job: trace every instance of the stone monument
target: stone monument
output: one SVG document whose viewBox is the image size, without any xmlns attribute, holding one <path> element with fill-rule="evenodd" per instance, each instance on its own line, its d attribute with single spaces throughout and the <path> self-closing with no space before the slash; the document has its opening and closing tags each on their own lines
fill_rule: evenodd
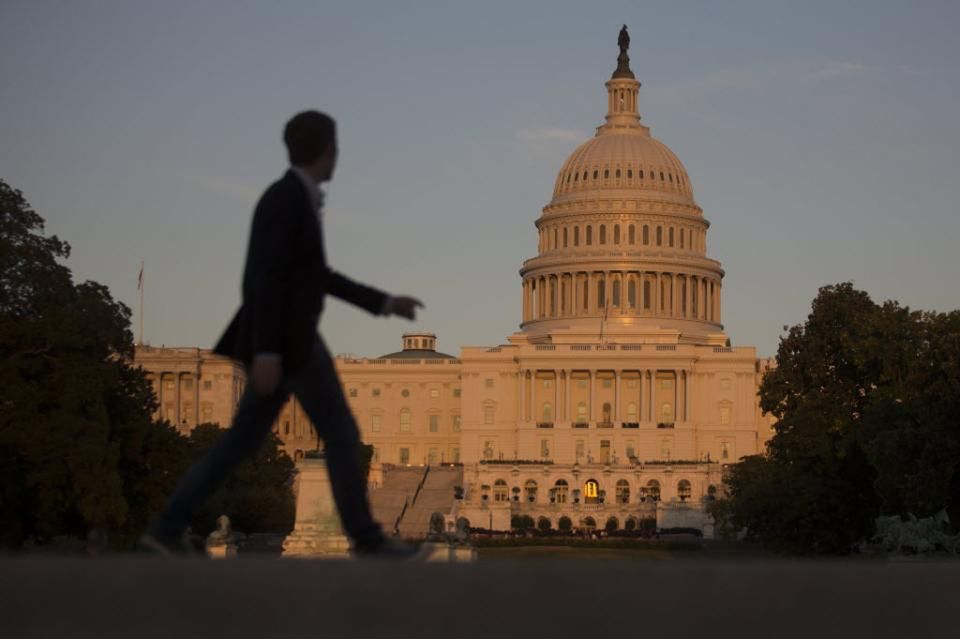
<svg viewBox="0 0 960 639">
<path fill-rule="evenodd" d="M 350 544 L 342 529 L 332 493 L 325 459 L 307 458 L 297 462 L 298 484 L 295 525 L 293 531 L 283 542 L 283 555 L 289 557 L 344 558 L 349 556 Z"/>
<path fill-rule="evenodd" d="M 236 557 L 237 551 L 237 544 L 231 526 L 230 518 L 224 514 L 217 518 L 217 527 L 207 538 L 205 546 L 207 554 L 210 558 L 219 559 Z"/>
</svg>

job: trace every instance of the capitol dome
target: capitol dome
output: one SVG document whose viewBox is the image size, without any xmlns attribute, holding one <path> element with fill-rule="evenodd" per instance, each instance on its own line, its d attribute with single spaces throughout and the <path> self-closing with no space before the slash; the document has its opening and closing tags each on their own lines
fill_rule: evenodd
<svg viewBox="0 0 960 639">
<path fill-rule="evenodd" d="M 551 199 L 536 222 L 538 234 L 538 255 L 525 261 L 520 271 L 523 281 L 523 332 L 542 340 L 583 339 L 592 334 L 618 334 L 617 340 L 673 340 L 715 343 L 721 332 L 720 293 L 724 272 L 719 263 L 707 256 L 707 232 L 710 225 L 695 201 L 688 173 L 678 157 L 663 143 L 650 135 L 650 128 L 642 123 L 638 108 L 639 82 L 634 77 L 625 48 L 621 48 L 617 69 L 607 83 L 607 116 L 594 135 L 571 153 L 557 175 Z"/>
</svg>

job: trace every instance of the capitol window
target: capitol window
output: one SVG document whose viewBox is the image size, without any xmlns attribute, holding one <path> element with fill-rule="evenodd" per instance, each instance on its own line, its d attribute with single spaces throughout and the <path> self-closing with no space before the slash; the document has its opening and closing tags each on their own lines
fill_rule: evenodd
<svg viewBox="0 0 960 639">
<path fill-rule="evenodd" d="M 382 416 L 378 414 L 371 416 L 371 428 L 372 432 L 380 432 L 382 427 Z"/>
<path fill-rule="evenodd" d="M 723 440 L 720 444 L 720 457 L 723 461 L 729 459 L 730 455 L 730 450 L 729 443 Z"/>
<path fill-rule="evenodd" d="M 550 402 L 544 402 L 542 408 L 542 421 L 546 422 L 550 422 L 553 420 L 552 405 Z"/>
<path fill-rule="evenodd" d="M 609 178 L 609 169 L 605 169 L 604 174 L 604 178 L 607 179 Z"/>
<path fill-rule="evenodd" d="M 615 176 L 618 180 L 621 176 L 621 171 L 619 168 L 616 171 Z"/>
<path fill-rule="evenodd" d="M 618 280 L 614 280 L 612 290 L 612 306 L 616 308 L 620 307 L 621 289 L 621 282 Z"/>
<path fill-rule="evenodd" d="M 458 398 L 461 396 L 461 389 L 459 388 L 454 388 L 453 391 L 453 397 Z"/>
<path fill-rule="evenodd" d="M 636 308 L 636 282 L 631 279 L 628 283 L 628 304 L 630 308 Z"/>
<path fill-rule="evenodd" d="M 483 412 L 485 425 L 490 425 L 494 424 L 495 408 L 489 405 L 484 407 Z"/>
<path fill-rule="evenodd" d="M 674 228 L 670 226 L 668 234 L 668 243 L 670 247 L 674 247 Z"/>
<path fill-rule="evenodd" d="M 628 228 L 628 241 L 631 245 L 635 244 L 636 236 L 635 229 L 634 225 L 630 224 Z"/>
<path fill-rule="evenodd" d="M 461 426 L 461 416 L 457 414 L 452 416 L 452 428 L 453 432 L 460 432 Z"/>
<path fill-rule="evenodd" d="M 429 432 L 433 433 L 437 433 L 439 430 L 439 415 L 433 414 L 429 416 Z"/>
<path fill-rule="evenodd" d="M 405 447 L 399 449 L 399 463 L 403 465 L 408 465 L 410 458 L 410 449 Z"/>
<path fill-rule="evenodd" d="M 410 395 L 410 391 L 407 389 L 403 389 L 401 392 L 401 396 L 405 398 L 409 397 Z"/>
<path fill-rule="evenodd" d="M 380 397 L 382 391 L 378 388 L 373 388 L 372 391 L 372 396 L 376 398 L 376 397 Z"/>
<path fill-rule="evenodd" d="M 641 180 L 644 179 L 644 173 L 643 169 L 640 169 L 639 172 L 639 177 Z"/>
<path fill-rule="evenodd" d="M 681 228 L 680 233 L 680 248 L 685 248 L 685 229 Z"/>
<path fill-rule="evenodd" d="M 583 423 L 587 421 L 587 407 L 585 402 L 579 402 L 577 405 L 577 422 Z"/>
<path fill-rule="evenodd" d="M 506 482 L 502 479 L 497 479 L 494 484 L 493 493 L 495 502 L 504 502 L 508 501 L 508 491 Z"/>
<path fill-rule="evenodd" d="M 637 422 L 637 404 L 632 402 L 627 405 L 627 422 Z"/>
<path fill-rule="evenodd" d="M 662 246 L 662 238 L 663 240 L 662 233 L 662 228 L 661 226 L 657 226 L 656 231 L 656 245 L 658 246 Z"/>
<path fill-rule="evenodd" d="M 489 378 L 485 379 L 485 387 L 488 388 L 493 388 L 494 386 L 494 381 L 492 378 Z"/>
<path fill-rule="evenodd" d="M 642 231 L 642 245 L 649 245 L 649 227 L 646 225 L 644 225 Z"/>
<path fill-rule="evenodd" d="M 574 227 L 574 233 L 573 238 L 574 246 L 578 246 L 579 244 L 579 227 Z"/>
<path fill-rule="evenodd" d="M 598 179 L 599 172 L 597 171 L 599 170 L 594 170 L 593 174 L 593 178 L 594 180 Z"/>
<path fill-rule="evenodd" d="M 407 409 L 402 409 L 400 413 L 400 432 L 409 432 L 411 428 L 411 412 Z"/>
<path fill-rule="evenodd" d="M 563 230 L 563 246 L 565 249 L 568 245 L 568 229 L 565 227 Z"/>
<path fill-rule="evenodd" d="M 599 241 L 600 245 L 606 245 L 606 225 L 600 225 L 599 230 Z"/>
<path fill-rule="evenodd" d="M 352 388 L 350 389 L 349 390 L 349 397 L 354 398 L 358 397 L 358 391 L 356 388 Z"/>
<path fill-rule="evenodd" d="M 619 246 L 621 239 L 620 226 L 615 224 L 614 229 L 614 244 Z"/>
<path fill-rule="evenodd" d="M 212 381 L 206 379 L 203 383 L 203 389 L 206 390 L 211 390 L 212 388 Z"/>
<path fill-rule="evenodd" d="M 586 230 L 586 245 L 592 245 L 592 227 L 587 225 Z"/>
<path fill-rule="evenodd" d="M 554 496 L 555 502 L 560 504 L 567 503 L 569 488 L 567 481 L 559 478 L 555 483 L 553 493 L 554 491 Z"/>
</svg>

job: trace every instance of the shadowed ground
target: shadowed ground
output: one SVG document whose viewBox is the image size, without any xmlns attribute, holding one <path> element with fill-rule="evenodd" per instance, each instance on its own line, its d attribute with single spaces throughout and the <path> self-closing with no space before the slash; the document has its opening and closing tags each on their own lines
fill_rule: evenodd
<svg viewBox="0 0 960 639">
<path fill-rule="evenodd" d="M 0 559 L 0 636 L 10 639 L 17 637 L 171 637 L 420 637 L 523 637 L 527 638 L 660 636 L 665 637 L 887 637 L 958 636 L 956 607 L 960 584 L 960 561 L 845 562 L 731 561 L 687 560 L 681 561 L 563 560 L 490 558 L 471 565 L 249 558 L 229 561 L 179 560 L 119 556 L 96 559 L 32 557 Z"/>
</svg>

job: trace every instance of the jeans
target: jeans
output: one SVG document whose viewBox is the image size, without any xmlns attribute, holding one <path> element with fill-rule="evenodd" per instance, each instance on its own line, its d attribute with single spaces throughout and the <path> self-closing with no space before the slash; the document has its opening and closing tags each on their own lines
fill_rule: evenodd
<svg viewBox="0 0 960 639">
<path fill-rule="evenodd" d="M 318 336 L 309 361 L 302 370 L 291 376 L 285 376 L 276 392 L 268 397 L 257 396 L 249 386 L 242 396 L 232 425 L 211 449 L 195 462 L 180 480 L 163 513 L 151 526 L 150 533 L 163 540 L 176 540 L 182 535 L 196 511 L 243 459 L 255 455 L 291 392 L 296 396 L 325 445 L 326 459 L 333 495 L 344 530 L 357 547 L 374 547 L 384 539 L 381 527 L 371 516 L 359 454 L 360 441 L 358 428 L 345 398 L 330 355 L 323 341 Z"/>
</svg>

